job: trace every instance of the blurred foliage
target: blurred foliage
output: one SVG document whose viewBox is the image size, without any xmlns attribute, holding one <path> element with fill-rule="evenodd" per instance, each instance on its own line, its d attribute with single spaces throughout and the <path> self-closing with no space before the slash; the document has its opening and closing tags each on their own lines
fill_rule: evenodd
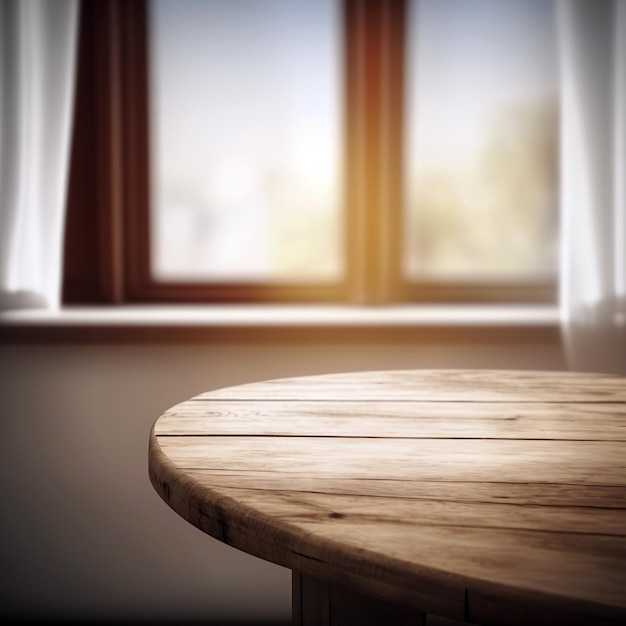
<svg viewBox="0 0 626 626">
<path fill-rule="evenodd" d="M 420 172 L 420 176 L 409 182 L 410 200 L 406 238 L 406 265 L 410 276 L 416 278 L 431 274 L 445 277 L 550 275 L 555 273 L 558 220 L 558 107 L 555 99 L 545 101 L 513 105 L 499 111 L 487 129 L 481 151 L 470 164 L 455 162 Z"/>
</svg>

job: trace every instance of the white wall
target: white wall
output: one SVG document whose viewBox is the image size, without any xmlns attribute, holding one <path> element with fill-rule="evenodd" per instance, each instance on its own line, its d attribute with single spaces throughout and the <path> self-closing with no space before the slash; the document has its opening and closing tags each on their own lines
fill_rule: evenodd
<svg viewBox="0 0 626 626">
<path fill-rule="evenodd" d="M 147 476 L 147 442 L 151 424 L 166 408 L 204 390 L 273 377 L 366 369 L 462 367 L 534 369 L 563 369 L 560 346 L 508 345 L 427 346 L 378 344 L 351 346 L 317 345 L 218 345 L 179 346 L 149 345 L 0 346 L 0 581 L 0 617 L 63 619 L 231 619 L 288 620 L 290 616 L 290 572 L 223 545 L 178 518 L 154 493 Z"/>
</svg>

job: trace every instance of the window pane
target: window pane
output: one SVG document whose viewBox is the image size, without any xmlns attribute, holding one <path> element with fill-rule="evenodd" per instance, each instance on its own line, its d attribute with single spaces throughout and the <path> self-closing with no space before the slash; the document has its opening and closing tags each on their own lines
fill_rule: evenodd
<svg viewBox="0 0 626 626">
<path fill-rule="evenodd" d="M 341 197 L 341 99 L 339 6 L 335 0 L 155 0 L 149 3 L 152 263 L 153 276 L 158 280 L 183 281 L 335 281 L 343 275 Z"/>
<path fill-rule="evenodd" d="M 409 43 L 407 73 L 404 269 L 409 279 L 496 279 L 538 278 L 554 275 L 556 269 L 558 140 L 558 105 L 555 21 L 553 0 L 416 0 L 410 4 Z"/>
</svg>

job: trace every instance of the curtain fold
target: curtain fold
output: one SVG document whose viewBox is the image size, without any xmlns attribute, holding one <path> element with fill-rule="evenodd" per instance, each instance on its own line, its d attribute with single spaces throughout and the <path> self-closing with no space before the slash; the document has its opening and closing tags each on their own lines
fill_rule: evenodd
<svg viewBox="0 0 626 626">
<path fill-rule="evenodd" d="M 563 335 L 569 367 L 576 370 L 619 373 L 626 374 L 626 0 L 604 0 L 600 2 L 585 0 L 559 0 L 558 11 L 561 81 L 561 204 L 562 226 L 560 302 Z"/>
<path fill-rule="evenodd" d="M 59 307 L 62 269 L 63 232 L 69 159 L 76 57 L 78 5 L 76 0 L 1 0 L 0 5 L 0 303 L 0 309 L 39 306 L 54 308 Z"/>
</svg>

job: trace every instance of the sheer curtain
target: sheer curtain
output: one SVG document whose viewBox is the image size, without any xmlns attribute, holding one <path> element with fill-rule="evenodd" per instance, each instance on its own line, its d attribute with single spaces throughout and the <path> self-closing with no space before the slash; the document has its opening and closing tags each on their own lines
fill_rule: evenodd
<svg viewBox="0 0 626 626">
<path fill-rule="evenodd" d="M 561 66 L 561 164 L 562 206 L 561 309 L 564 337 L 569 365 L 572 369 L 626 374 L 626 0 L 559 0 L 558 8 Z"/>
<path fill-rule="evenodd" d="M 77 33 L 78 0 L 0 0 L 0 309 L 28 306 L 43 306 L 53 308 L 59 306 L 62 263 L 62 243 L 71 128 Z"/>
</svg>

